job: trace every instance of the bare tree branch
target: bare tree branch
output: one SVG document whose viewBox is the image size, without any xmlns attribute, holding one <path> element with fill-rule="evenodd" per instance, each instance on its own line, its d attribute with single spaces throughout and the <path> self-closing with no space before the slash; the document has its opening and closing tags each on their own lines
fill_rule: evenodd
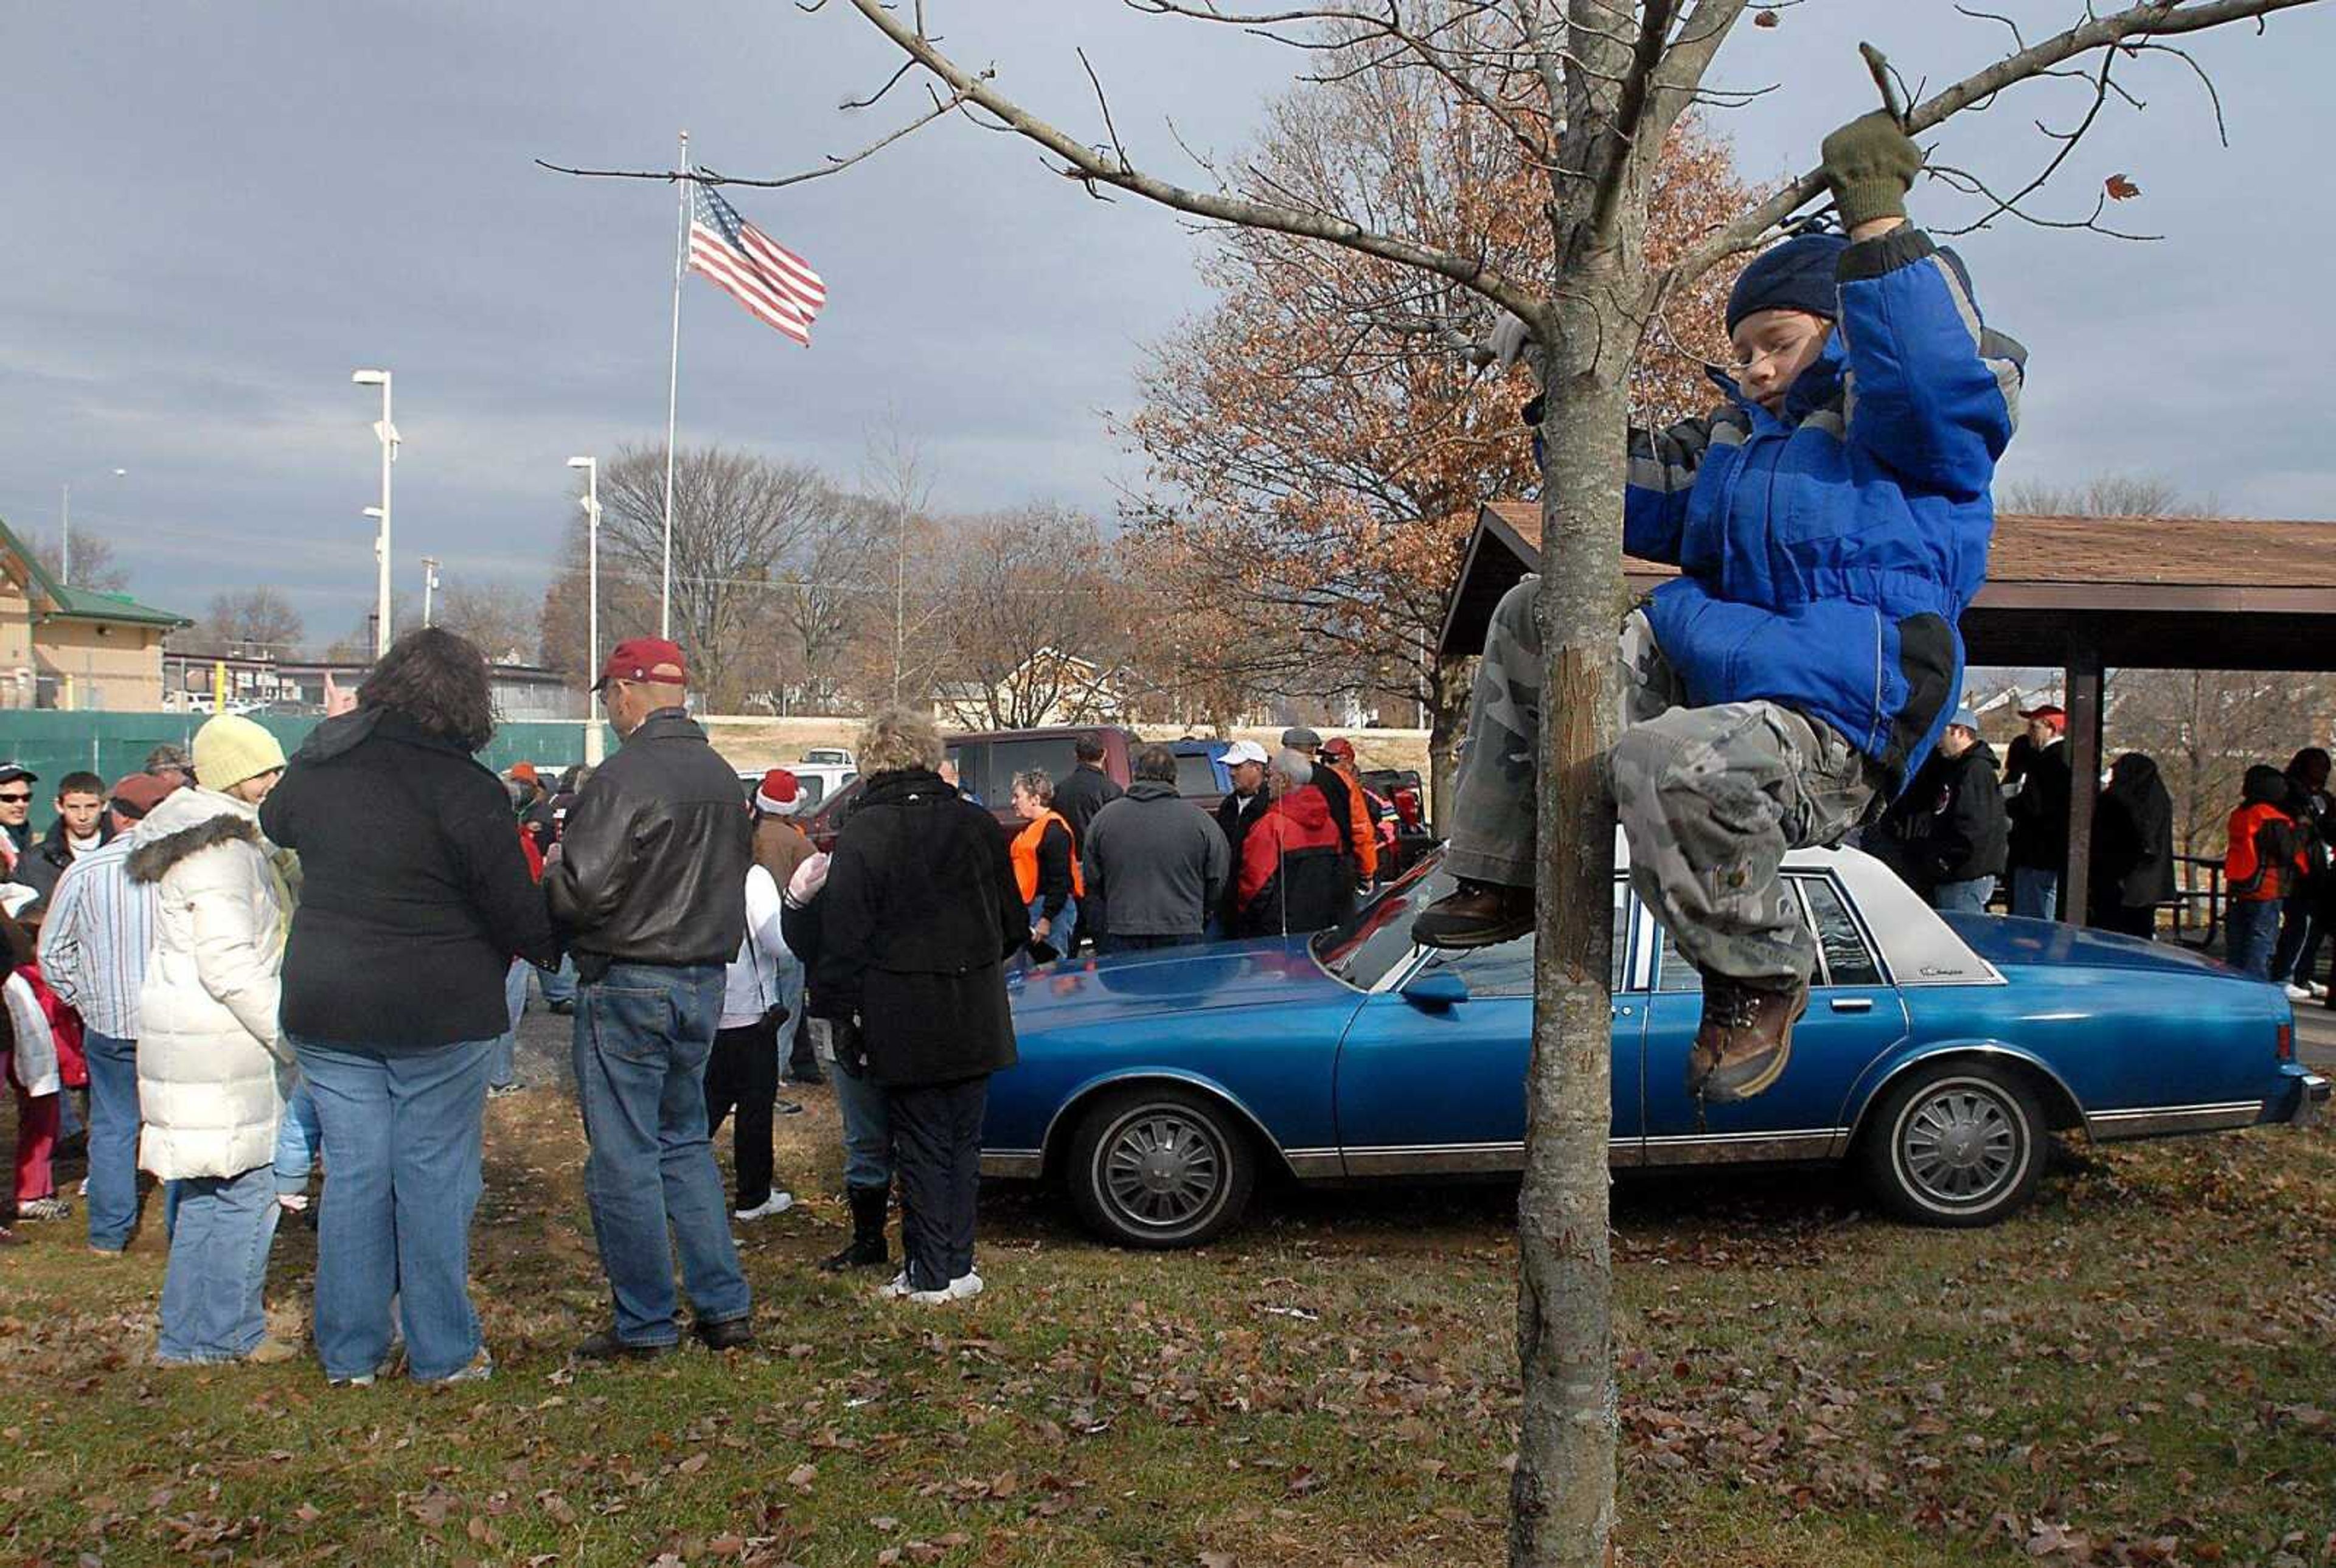
<svg viewBox="0 0 2336 1568">
<path fill-rule="evenodd" d="M 2083 54 L 2136 38 L 2154 38 L 2187 34 L 2251 18 L 2260 23 L 2268 15 L 2310 3 L 2313 0 L 2208 0 L 2186 6 L 2178 0 L 2146 0 L 2119 12 L 2094 15 L 2057 35 L 2020 50 L 1958 82 L 1915 106 L 1905 118 L 1909 133 L 1920 132 L 2020 82 L 2048 73 L 2050 68 Z M 1824 191 L 1823 171 L 1811 170 L 1679 262 L 1676 270 L 1689 279 L 1727 257 L 1757 245 L 1770 230 Z"/>
</svg>

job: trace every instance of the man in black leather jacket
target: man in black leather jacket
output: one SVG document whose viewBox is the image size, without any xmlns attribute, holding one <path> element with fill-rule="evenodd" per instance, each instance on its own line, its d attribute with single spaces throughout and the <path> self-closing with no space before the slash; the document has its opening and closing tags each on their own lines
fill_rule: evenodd
<svg viewBox="0 0 2336 1568">
<path fill-rule="evenodd" d="M 577 1347 L 585 1359 L 657 1356 L 676 1345 L 672 1252 L 676 1247 L 698 1336 L 717 1350 L 752 1344 L 751 1295 L 736 1258 L 708 1131 L 702 1084 L 724 998 L 724 969 L 743 941 L 751 825 L 734 774 L 685 711 L 686 668 L 680 648 L 660 638 L 632 638 L 613 650 L 595 687 L 624 744 L 579 794 L 542 884 L 551 912 L 575 958 L 579 976 L 572 1054 L 589 1147 L 584 1179 L 601 1261 L 611 1285 L 615 1323 Z"/>
</svg>

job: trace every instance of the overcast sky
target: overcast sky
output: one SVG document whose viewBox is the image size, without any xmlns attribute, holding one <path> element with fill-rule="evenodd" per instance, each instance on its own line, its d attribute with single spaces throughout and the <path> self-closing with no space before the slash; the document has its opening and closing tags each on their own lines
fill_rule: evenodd
<svg viewBox="0 0 2336 1568">
<path fill-rule="evenodd" d="M 675 207 L 669 187 L 557 177 L 531 159 L 664 168 L 685 126 L 696 159 L 729 172 L 785 172 L 873 137 L 896 112 L 838 112 L 891 68 L 881 39 L 839 4 L 814 16 L 776 1 L 344 4 L 8 6 L 0 17 L 12 124 L 0 209 L 0 514 L 22 532 L 54 531 L 60 483 L 73 483 L 76 525 L 111 537 L 141 597 L 195 616 L 219 589 L 271 581 L 291 592 L 318 641 L 349 628 L 372 603 L 376 394 L 348 383 L 356 365 L 392 368 L 397 398 L 396 582 L 418 589 L 420 554 L 441 556 L 443 578 L 541 583 L 569 511 L 567 456 L 662 436 Z M 1105 511 L 1137 465 L 1106 433 L 1102 411 L 1125 408 L 1143 346 L 1207 301 L 1193 277 L 1194 242 L 1172 216 L 1130 199 L 1105 206 L 1044 171 L 1028 144 L 957 122 L 937 125 L 848 173 L 782 192 L 733 192 L 741 209 L 824 273 L 832 301 L 805 352 L 695 278 L 684 293 L 680 437 L 737 443 L 852 476 L 871 426 L 890 417 L 929 448 L 946 504 L 979 508 L 1060 497 Z M 2336 447 L 2324 433 L 2331 207 L 2316 151 L 2330 135 L 2324 67 L 2336 54 L 2336 5 L 2195 41 L 2224 94 L 2232 146 L 2218 147 L 2205 95 L 2178 61 L 2139 62 L 2127 72 L 2148 112 L 2112 105 L 2044 206 L 2081 214 L 2102 178 L 2123 171 L 2143 189 L 2112 216 L 2166 239 L 2146 246 L 2012 227 L 1961 239 L 1990 320 L 2031 347 L 2026 419 L 2005 476 L 2077 480 L 2107 470 L 2159 473 L 2239 514 L 2336 518 Z M 1137 159 L 1189 175 L 1165 121 L 1198 148 L 1236 149 L 1297 64 L 1287 52 L 1228 31 L 1136 16 L 1105 0 L 930 0 L 949 46 L 1066 128 L 1101 138 L 1073 45 L 1086 47 Z M 1874 102 L 1853 46 L 1861 31 L 1934 86 L 1982 64 L 2008 36 L 1934 0 L 1810 0 L 1772 30 L 1742 27 L 1719 63 L 1728 85 L 1785 87 L 1720 121 L 1754 178 L 1802 169 L 1825 129 Z M 2045 154 L 2032 120 L 2068 121 L 2074 90 L 2041 83 L 1943 130 L 1942 157 L 2018 184 Z M 2078 7 L 1997 0 L 2042 36 Z M 1950 206 L 1926 183 L 1917 217 Z"/>
</svg>

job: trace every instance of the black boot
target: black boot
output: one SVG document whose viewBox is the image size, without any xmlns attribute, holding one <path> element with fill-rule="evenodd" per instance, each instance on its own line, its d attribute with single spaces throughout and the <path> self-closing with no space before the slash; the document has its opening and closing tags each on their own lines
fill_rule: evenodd
<svg viewBox="0 0 2336 1568">
<path fill-rule="evenodd" d="M 890 1261 L 885 1234 L 890 1187 L 847 1187 L 853 1222 L 852 1242 L 820 1264 L 823 1271 L 837 1272 L 847 1269 L 882 1267 Z"/>
</svg>

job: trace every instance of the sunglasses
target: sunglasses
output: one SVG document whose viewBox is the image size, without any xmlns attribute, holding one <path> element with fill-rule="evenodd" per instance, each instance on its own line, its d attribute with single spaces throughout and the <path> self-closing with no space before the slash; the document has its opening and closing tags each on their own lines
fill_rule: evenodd
<svg viewBox="0 0 2336 1568">
<path fill-rule="evenodd" d="M 19 803 L 30 802 L 34 797 L 30 792 L 24 793 L 0 793 L 0 803 Z"/>
</svg>

